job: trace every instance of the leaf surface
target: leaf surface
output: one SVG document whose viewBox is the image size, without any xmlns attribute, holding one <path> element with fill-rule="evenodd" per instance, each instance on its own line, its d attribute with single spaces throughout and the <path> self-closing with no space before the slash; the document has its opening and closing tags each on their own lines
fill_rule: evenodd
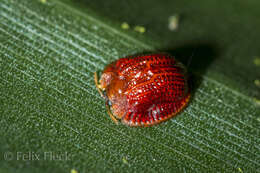
<svg viewBox="0 0 260 173">
<path fill-rule="evenodd" d="M 253 56 L 247 51 L 235 59 L 231 51 L 227 51 L 211 43 L 215 37 L 213 29 L 209 40 L 198 41 L 193 37 L 190 44 L 188 38 L 197 33 L 198 37 L 206 31 L 190 30 L 186 27 L 175 40 L 169 37 L 164 44 L 163 39 L 159 37 L 158 26 L 147 25 L 148 33 L 140 34 L 132 30 L 124 30 L 120 29 L 121 19 L 107 14 L 106 10 L 98 12 L 94 3 L 88 7 L 76 5 L 70 1 L 47 0 L 37 1 L 31 1 L 1 0 L 0 5 L 0 56 L 1 76 L 0 138 L 1 170 L 7 172 L 69 172 L 73 169 L 83 172 L 121 171 L 128 172 L 192 172 L 212 171 L 227 172 L 253 172 L 260 171 L 260 131 L 259 127 L 260 123 L 259 94 L 259 89 L 252 80 L 259 78 L 259 67 L 253 63 Z M 102 71 L 105 66 L 117 59 L 124 56 L 146 52 L 155 52 L 157 51 L 167 51 L 178 56 L 180 60 L 187 64 L 190 57 L 194 51 L 194 58 L 190 66 L 190 72 L 194 83 L 193 98 L 188 107 L 176 117 L 162 124 L 148 128 L 130 128 L 123 125 L 115 125 L 110 119 L 106 112 L 104 100 L 100 97 L 95 87 L 93 75 L 95 71 Z M 228 50 L 236 48 L 228 46 L 230 41 L 235 38 L 229 37 L 216 39 L 217 44 L 223 40 Z M 206 29 L 194 21 L 192 28 Z M 251 52 L 258 53 L 257 45 L 252 45 Z M 161 36 L 165 37 L 173 34 L 166 30 Z M 187 41 L 180 41 L 184 33 L 189 34 L 183 38 Z M 249 12 L 242 16 L 242 20 L 251 14 Z M 130 23 L 139 22 L 130 18 Z M 241 32 L 234 32 L 241 36 L 243 28 Z M 155 17 L 157 23 L 161 18 Z M 253 37 L 256 32 L 248 34 Z M 251 58 L 249 62 L 244 55 Z M 243 69 L 247 74 L 240 73 Z M 215 24 L 219 22 L 216 17 Z M 234 10 L 229 13 L 234 15 Z M 256 13 L 253 9 L 252 14 Z M 202 60 L 199 55 L 203 56 Z"/>
</svg>

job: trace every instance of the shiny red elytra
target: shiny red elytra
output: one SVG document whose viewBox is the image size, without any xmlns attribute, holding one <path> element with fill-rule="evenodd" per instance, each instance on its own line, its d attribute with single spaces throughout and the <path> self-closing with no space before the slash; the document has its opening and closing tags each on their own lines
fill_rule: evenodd
<svg viewBox="0 0 260 173">
<path fill-rule="evenodd" d="M 171 56 L 167 54 L 150 54 L 152 55 L 147 55 L 132 57 L 122 58 L 108 65 L 103 72 L 99 81 L 95 72 L 95 79 L 96 85 L 100 93 L 107 101 L 106 103 L 110 117 L 117 123 L 118 119 L 123 123 L 130 126 L 150 126 L 166 120 L 174 116 L 182 110 L 187 104 L 190 98 L 190 94 L 189 92 L 186 71 L 185 67 Z"/>
</svg>

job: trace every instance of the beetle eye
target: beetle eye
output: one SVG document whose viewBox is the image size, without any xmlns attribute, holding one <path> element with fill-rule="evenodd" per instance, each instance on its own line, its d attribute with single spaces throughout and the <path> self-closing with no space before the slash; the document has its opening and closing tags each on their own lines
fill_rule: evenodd
<svg viewBox="0 0 260 173">
<path fill-rule="evenodd" d="M 112 104 L 110 100 L 108 102 L 109 107 L 110 106 L 112 106 Z"/>
</svg>

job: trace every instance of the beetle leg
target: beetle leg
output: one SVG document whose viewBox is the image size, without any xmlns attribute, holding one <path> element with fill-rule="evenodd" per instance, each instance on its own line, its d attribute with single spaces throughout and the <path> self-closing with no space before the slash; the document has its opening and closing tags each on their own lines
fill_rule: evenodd
<svg viewBox="0 0 260 173">
<path fill-rule="evenodd" d="M 98 81 L 97 71 L 96 73 L 95 71 L 94 76 L 95 84 L 98 90 L 98 91 L 103 98 L 105 98 L 104 94 L 103 93 L 100 85 Z"/>
<path fill-rule="evenodd" d="M 118 121 L 112 113 L 109 106 L 108 101 L 107 99 L 106 104 L 107 111 L 111 119 L 118 125 Z"/>
</svg>

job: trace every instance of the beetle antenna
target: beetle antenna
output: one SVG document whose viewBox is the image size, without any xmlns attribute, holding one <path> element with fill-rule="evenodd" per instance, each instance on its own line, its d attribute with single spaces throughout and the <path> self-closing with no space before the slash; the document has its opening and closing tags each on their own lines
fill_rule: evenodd
<svg viewBox="0 0 260 173">
<path fill-rule="evenodd" d="M 106 108 L 108 113 L 110 117 L 114 122 L 114 123 L 118 125 L 118 121 L 112 113 L 109 106 L 108 99 L 106 102 Z"/>
<path fill-rule="evenodd" d="M 194 51 L 195 53 L 194 49 L 193 51 L 189 59 L 188 58 L 187 69 L 188 69 L 192 61 L 192 59 L 194 55 Z"/>
<path fill-rule="evenodd" d="M 97 71 L 96 73 L 95 71 L 94 75 L 94 79 L 96 87 L 98 90 L 98 91 L 103 98 L 105 98 L 105 97 L 101 89 L 101 87 L 98 81 Z"/>
</svg>

